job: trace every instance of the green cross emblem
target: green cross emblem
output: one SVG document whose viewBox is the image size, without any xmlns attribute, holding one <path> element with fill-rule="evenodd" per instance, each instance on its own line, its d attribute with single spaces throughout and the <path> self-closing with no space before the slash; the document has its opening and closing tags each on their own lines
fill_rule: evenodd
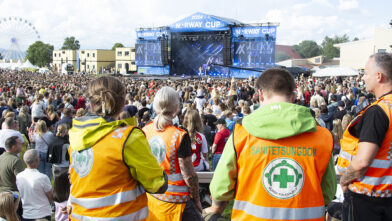
<svg viewBox="0 0 392 221">
<path fill-rule="evenodd" d="M 280 188 L 287 188 L 287 184 L 290 182 L 294 182 L 294 176 L 292 175 L 288 175 L 288 170 L 284 168 L 281 168 L 280 170 L 280 174 L 278 175 L 274 175 L 273 180 L 275 182 L 279 182 L 280 184 Z"/>
</svg>

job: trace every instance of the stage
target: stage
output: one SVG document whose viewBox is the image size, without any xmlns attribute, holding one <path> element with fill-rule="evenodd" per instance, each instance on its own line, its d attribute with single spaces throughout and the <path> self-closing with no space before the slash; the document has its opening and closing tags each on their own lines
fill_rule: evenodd
<svg viewBox="0 0 392 221">
<path fill-rule="evenodd" d="M 146 75 L 181 76 L 201 76 L 246 78 L 250 76 L 257 77 L 263 70 L 275 66 L 275 53 L 276 31 L 278 24 L 270 23 L 246 24 L 236 20 L 200 13 L 196 13 L 169 26 L 154 28 L 139 28 L 137 31 L 137 41 L 135 47 L 135 61 L 138 68 L 138 73 Z"/>
</svg>

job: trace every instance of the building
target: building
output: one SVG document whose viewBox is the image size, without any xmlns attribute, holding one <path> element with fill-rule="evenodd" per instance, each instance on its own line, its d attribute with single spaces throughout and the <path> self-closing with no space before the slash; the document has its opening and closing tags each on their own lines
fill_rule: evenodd
<svg viewBox="0 0 392 221">
<path fill-rule="evenodd" d="M 115 53 L 115 66 L 116 72 L 121 73 L 128 73 L 135 72 L 137 71 L 137 67 L 135 64 L 135 48 L 131 47 L 132 48 L 122 47 L 121 48 L 117 47 Z"/>
<path fill-rule="evenodd" d="M 375 28 L 374 37 L 371 39 L 361 40 L 343 43 L 337 44 L 333 46 L 340 48 L 340 66 L 345 67 L 349 67 L 357 69 L 364 69 L 369 56 L 375 53 L 380 52 L 387 52 L 392 53 L 392 29 L 379 28 Z"/>
<path fill-rule="evenodd" d="M 87 50 L 79 50 L 80 69 L 79 70 L 80 72 L 93 73 L 102 73 L 106 70 L 110 70 L 114 68 L 115 62 L 115 50 L 95 49 Z"/>
<path fill-rule="evenodd" d="M 334 66 L 339 65 L 339 60 L 337 59 L 327 59 L 323 56 L 321 55 L 310 58 L 290 59 L 278 62 L 275 64 L 278 65 L 288 67 L 304 67 L 310 69 L 315 66 Z"/>
<path fill-rule="evenodd" d="M 66 63 L 74 65 L 73 66 L 75 71 L 76 69 L 77 71 L 77 51 L 75 50 L 54 50 L 52 54 L 53 62 L 52 61 L 53 67 L 52 65 L 53 70 L 57 71 L 61 71 L 62 64 Z"/>
</svg>

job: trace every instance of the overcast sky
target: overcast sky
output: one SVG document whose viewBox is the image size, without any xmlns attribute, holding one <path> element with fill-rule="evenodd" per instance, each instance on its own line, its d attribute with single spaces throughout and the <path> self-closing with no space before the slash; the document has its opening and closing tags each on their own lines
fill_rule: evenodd
<svg viewBox="0 0 392 221">
<path fill-rule="evenodd" d="M 16 16 L 29 20 L 37 29 L 43 42 L 51 44 L 57 49 L 61 47 L 65 37 L 74 36 L 79 40 L 82 49 L 110 49 L 115 42 L 120 42 L 126 46 L 133 46 L 136 38 L 135 29 L 141 27 L 150 27 L 167 26 L 196 12 L 236 19 L 244 23 L 268 22 L 279 22 L 280 25 L 277 30 L 277 43 L 289 45 L 296 44 L 303 40 L 314 40 L 320 44 L 325 35 L 331 36 L 347 34 L 352 40 L 355 36 L 361 39 L 371 38 L 375 27 L 389 27 L 389 22 L 392 18 L 392 0 L 369 1 L 363 0 L 231 0 L 197 0 L 193 1 L 181 0 L 167 0 L 163 1 L 157 0 L 76 0 L 0 0 L 0 18 L 12 16 Z M 0 39 L 0 48 L 9 48 L 9 40 Z"/>
</svg>

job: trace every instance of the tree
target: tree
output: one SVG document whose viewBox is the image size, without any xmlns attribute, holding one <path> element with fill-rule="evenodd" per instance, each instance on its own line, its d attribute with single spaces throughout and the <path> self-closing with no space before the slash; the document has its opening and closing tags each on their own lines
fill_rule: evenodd
<svg viewBox="0 0 392 221">
<path fill-rule="evenodd" d="M 78 50 L 80 47 L 79 41 L 75 39 L 76 38 L 72 36 L 70 37 L 66 37 L 64 41 L 63 46 L 62 45 L 61 50 Z"/>
<path fill-rule="evenodd" d="M 355 38 L 351 41 L 358 41 L 360 39 L 357 37 L 353 37 Z"/>
<path fill-rule="evenodd" d="M 278 62 L 289 59 L 291 57 L 284 52 L 280 51 L 278 52 L 276 52 L 275 55 L 275 62 Z"/>
<path fill-rule="evenodd" d="M 124 47 L 122 43 L 115 43 L 112 48 L 112 50 L 114 50 L 119 47 L 122 48 L 120 47 Z"/>
<path fill-rule="evenodd" d="M 29 47 L 26 53 L 26 58 L 34 65 L 36 65 L 40 67 L 49 66 L 49 63 L 53 62 L 52 61 L 52 53 L 54 49 L 53 45 L 43 43 L 42 41 L 36 41 L 36 42 L 29 46 Z"/>
<path fill-rule="evenodd" d="M 303 41 L 297 45 L 294 45 L 293 47 L 302 57 L 307 58 L 314 57 L 320 55 L 322 52 L 319 45 L 314 41 L 310 40 L 305 40 Z"/>
<path fill-rule="evenodd" d="M 345 43 L 343 42 L 348 42 L 349 40 L 348 36 L 345 34 L 342 36 L 336 36 L 333 38 L 331 38 L 327 36 L 324 39 L 321 45 L 323 54 L 325 57 L 330 59 L 336 57 L 340 57 L 340 49 L 335 47 L 334 48 L 334 44 Z"/>
</svg>

